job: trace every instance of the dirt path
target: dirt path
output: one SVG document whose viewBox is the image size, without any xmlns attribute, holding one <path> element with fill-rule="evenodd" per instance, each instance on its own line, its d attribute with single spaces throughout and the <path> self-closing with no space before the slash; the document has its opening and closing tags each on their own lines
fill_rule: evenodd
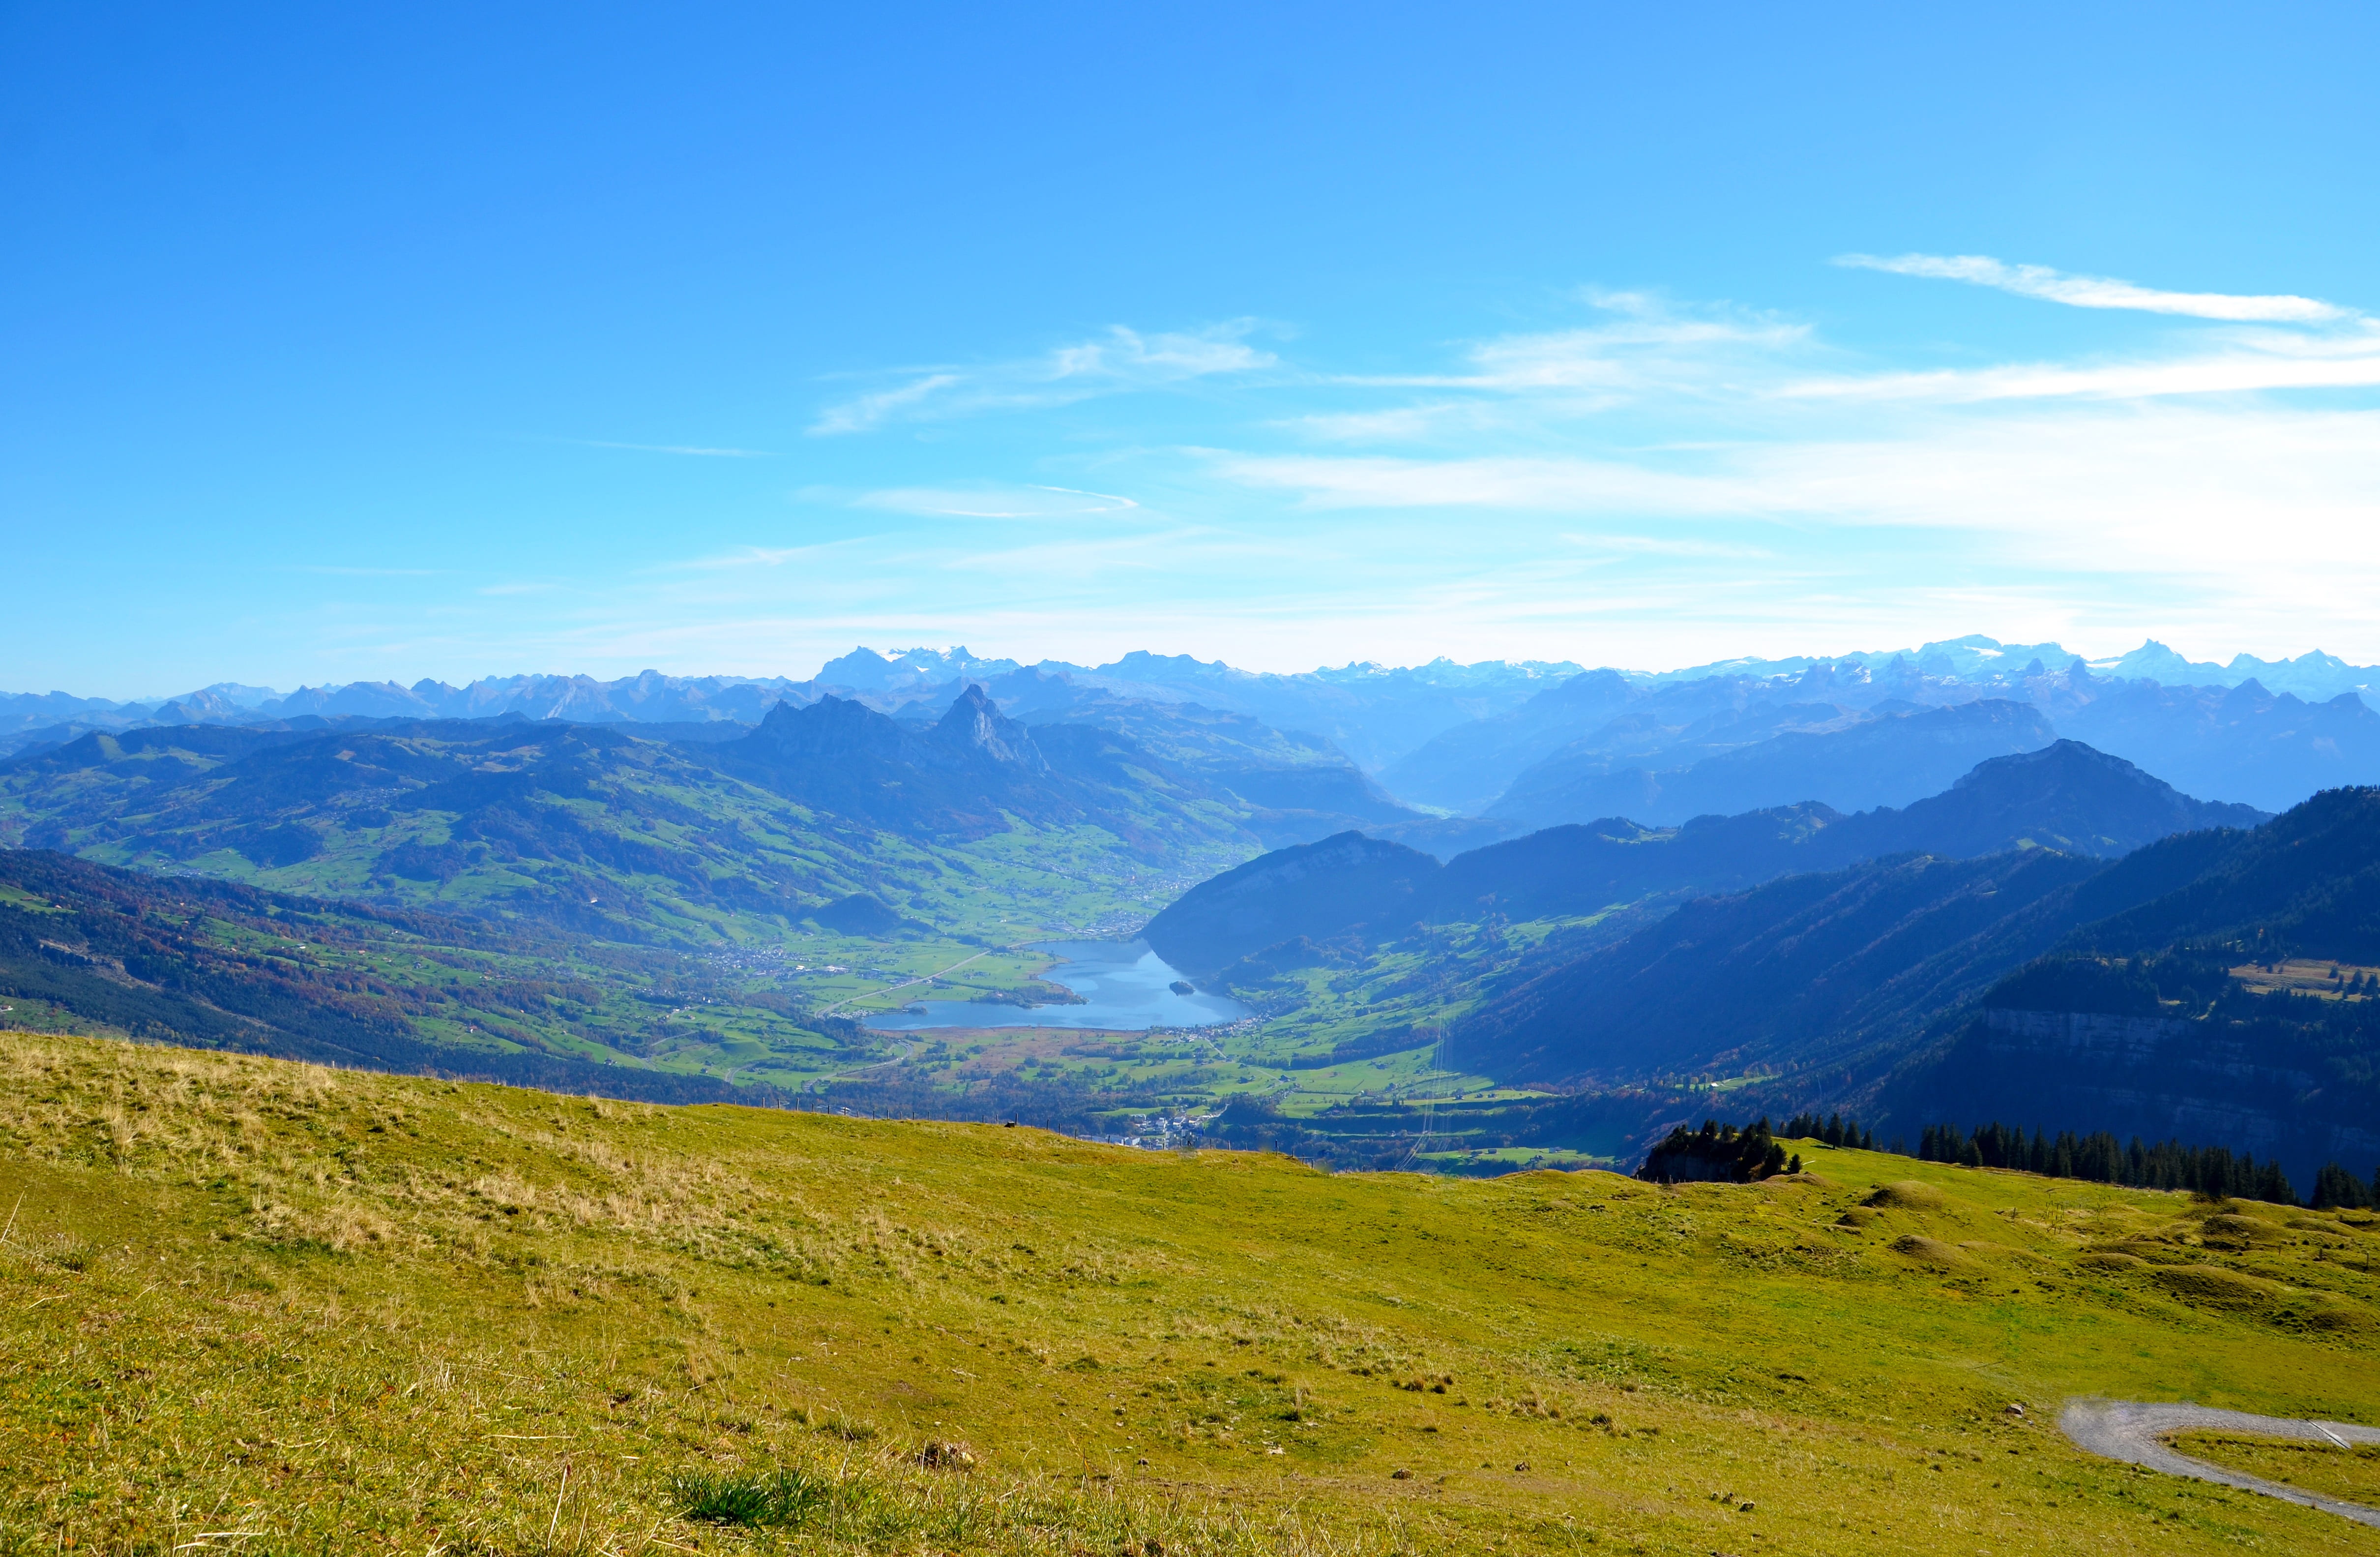
<svg viewBox="0 0 2380 1557">
<path fill-rule="evenodd" d="M 2380 1528 L 2380 1511 L 2221 1467 L 2178 1453 L 2165 1441 L 2169 1435 L 2195 1429 L 2218 1429 L 2266 1436 L 2327 1442 L 2342 1448 L 2360 1443 L 2380 1443 L 2380 1429 L 2346 1424 L 2269 1417 L 2191 1405 L 2079 1400 L 2068 1403 L 2058 1424 L 2071 1441 L 2093 1454 L 2172 1474 L 2212 1482 L 2301 1504 Z"/>
</svg>

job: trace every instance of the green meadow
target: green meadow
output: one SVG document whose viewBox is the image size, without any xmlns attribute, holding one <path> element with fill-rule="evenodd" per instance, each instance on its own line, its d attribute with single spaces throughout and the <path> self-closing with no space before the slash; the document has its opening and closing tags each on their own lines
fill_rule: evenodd
<svg viewBox="0 0 2380 1557">
<path fill-rule="evenodd" d="M 2380 1421 L 2380 1229 L 2368 1215 L 2221 1203 L 1797 1145 L 1812 1171 L 1762 1185 L 1658 1187 L 1604 1173 L 1331 1174 L 1268 1154 L 1141 1152 L 1017 1128 L 614 1102 L 70 1037 L 9 1034 L 0 1055 L 0 1551 L 1644 1552 L 2369 1551 L 2370 1532 L 2308 1509 L 2091 1459 L 2054 1429 L 2066 1397 L 2184 1399 L 2271 1414 Z"/>
</svg>

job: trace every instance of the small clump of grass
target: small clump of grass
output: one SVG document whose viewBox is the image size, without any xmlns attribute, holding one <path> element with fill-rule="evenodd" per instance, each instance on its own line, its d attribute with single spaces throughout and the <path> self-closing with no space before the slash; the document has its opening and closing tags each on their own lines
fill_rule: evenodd
<svg viewBox="0 0 2380 1557">
<path fill-rule="evenodd" d="M 864 1442 L 876 1438 L 878 1429 L 873 1424 L 838 1412 L 832 1412 L 815 1419 L 813 1423 L 815 1431 L 849 1442 Z"/>
<path fill-rule="evenodd" d="M 780 1467 L 770 1473 L 707 1472 L 682 1473 L 672 1478 L 672 1498 L 682 1518 L 722 1526 L 784 1528 L 800 1525 L 827 1503 L 831 1490 L 826 1480 L 795 1468 Z"/>
</svg>

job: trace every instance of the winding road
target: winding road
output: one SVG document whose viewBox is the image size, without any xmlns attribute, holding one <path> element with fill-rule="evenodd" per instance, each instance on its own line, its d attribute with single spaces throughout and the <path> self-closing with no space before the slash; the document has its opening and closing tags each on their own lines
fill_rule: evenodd
<svg viewBox="0 0 2380 1557">
<path fill-rule="evenodd" d="M 2075 1400 L 2069 1403 L 2059 1417 L 2058 1427 L 2077 1445 L 2094 1454 L 2168 1473 L 2247 1490 L 2325 1511 L 2369 1526 L 2380 1527 L 2380 1510 L 2224 1468 L 2180 1454 L 2165 1441 L 2172 1434 L 2198 1429 L 2217 1429 L 2272 1437 L 2326 1442 L 2344 1449 L 2355 1444 L 2380 1444 L 2380 1429 L 2349 1424 L 2271 1417 L 2182 1404 Z"/>
</svg>

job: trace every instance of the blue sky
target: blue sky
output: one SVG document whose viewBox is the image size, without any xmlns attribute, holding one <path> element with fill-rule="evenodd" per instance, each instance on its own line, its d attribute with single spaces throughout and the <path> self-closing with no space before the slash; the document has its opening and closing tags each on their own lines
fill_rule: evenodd
<svg viewBox="0 0 2380 1557">
<path fill-rule="evenodd" d="M 0 535 L 11 621 L 0 687 L 150 695 L 199 684 L 641 669 L 803 674 L 856 641 L 1090 661 L 1141 647 L 1281 670 L 1360 659 L 1539 657 L 1643 666 L 1900 644 L 1971 631 L 2111 652 L 2154 634 L 2199 657 L 2327 651 L 2380 662 L 2380 358 L 2374 10 L 2353 6 L 1631 7 L 320 7 L 0 6 Z"/>
</svg>

